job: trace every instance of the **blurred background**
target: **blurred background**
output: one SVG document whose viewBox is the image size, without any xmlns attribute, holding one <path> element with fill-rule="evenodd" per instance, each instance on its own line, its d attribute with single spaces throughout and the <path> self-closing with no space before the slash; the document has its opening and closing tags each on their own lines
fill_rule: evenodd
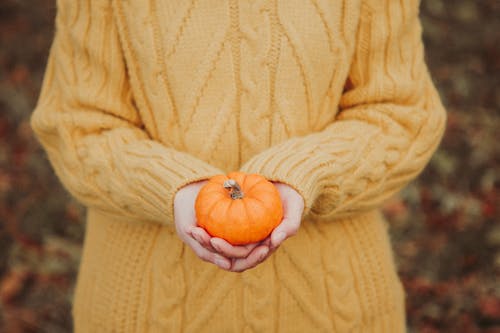
<svg viewBox="0 0 500 333">
<path fill-rule="evenodd" d="M 407 291 L 408 332 L 500 332 L 500 218 L 499 214 L 500 116 L 500 0 L 422 0 L 421 11 L 428 64 L 448 112 L 448 127 L 440 148 L 422 175 L 384 206 L 384 212 L 392 224 L 392 236 L 399 272 Z M 40 146 L 33 136 L 28 121 L 37 99 L 53 33 L 55 9 L 55 0 L 0 0 L 0 332 L 72 332 L 70 305 L 81 252 L 84 228 L 85 210 L 67 194 L 54 175 Z"/>
</svg>

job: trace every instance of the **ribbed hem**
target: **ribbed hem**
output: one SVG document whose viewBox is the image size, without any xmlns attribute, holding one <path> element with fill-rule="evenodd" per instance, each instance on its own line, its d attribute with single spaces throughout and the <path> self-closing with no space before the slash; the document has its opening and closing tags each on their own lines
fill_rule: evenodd
<svg viewBox="0 0 500 333">
<path fill-rule="evenodd" d="M 371 321 L 363 323 L 359 328 L 359 332 L 374 333 L 402 333 L 407 332 L 406 324 L 405 319 L 405 312 L 404 306 L 400 308 L 395 308 L 375 318 Z"/>
<path fill-rule="evenodd" d="M 353 257 L 352 268 L 356 281 L 358 297 L 363 315 L 362 322 L 366 329 L 360 330 L 364 332 L 405 332 L 405 324 L 404 290 L 397 274 L 394 259 L 387 232 L 387 224 L 382 215 L 379 211 L 372 211 L 350 218 L 336 221 L 341 224 L 349 241 L 348 247 Z M 395 312 L 391 316 L 390 312 Z"/>
<path fill-rule="evenodd" d="M 155 240 L 161 229 L 158 224 L 137 224 L 122 218 L 110 215 L 94 209 L 88 209 L 84 248 L 72 305 L 72 319 L 75 333 L 102 332 L 121 332 L 125 333 L 144 332 L 144 316 L 143 309 L 149 301 L 149 289 L 151 285 L 149 278 L 150 272 L 149 261 L 151 257 L 151 252 L 155 245 Z"/>
</svg>

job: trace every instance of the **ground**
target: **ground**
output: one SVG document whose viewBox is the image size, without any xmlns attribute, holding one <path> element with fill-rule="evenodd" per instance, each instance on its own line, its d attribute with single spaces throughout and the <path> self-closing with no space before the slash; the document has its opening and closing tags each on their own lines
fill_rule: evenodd
<svg viewBox="0 0 500 333">
<path fill-rule="evenodd" d="M 391 222 L 391 234 L 400 275 L 407 290 L 408 327 L 410 332 L 500 332 L 500 286 L 494 278 L 500 274 L 499 161 L 500 157 L 497 131 L 500 127 L 500 2 L 496 0 L 459 0 L 455 1 L 423 0 L 421 6 L 427 60 L 432 75 L 448 111 L 447 130 L 439 150 L 421 176 L 384 205 L 384 212 Z M 70 305 L 82 246 L 84 226 L 84 209 L 65 192 L 54 175 L 40 146 L 33 137 L 28 121 L 38 96 L 53 32 L 55 0 L 1 0 L 0 5 L 0 332 L 72 332 Z"/>
</svg>

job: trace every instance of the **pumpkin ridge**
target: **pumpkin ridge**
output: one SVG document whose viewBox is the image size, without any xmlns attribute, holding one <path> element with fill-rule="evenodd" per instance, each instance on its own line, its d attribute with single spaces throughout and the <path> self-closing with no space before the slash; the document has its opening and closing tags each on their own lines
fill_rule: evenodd
<svg viewBox="0 0 500 333">
<path fill-rule="evenodd" d="M 266 178 L 264 178 L 255 183 L 249 188 L 248 189 L 244 188 L 246 194 L 247 193 L 251 192 L 253 188 L 260 184 L 265 182 L 268 181 Z M 243 184 L 242 186 L 242 191 L 243 189 Z"/>
<path fill-rule="evenodd" d="M 256 225 L 259 226 L 259 221 L 257 220 L 256 219 L 254 215 L 249 213 L 248 211 L 249 209 L 247 205 L 245 205 L 245 209 L 247 214 L 247 218 L 252 222 L 249 224 L 248 232 L 251 232 L 252 228 L 250 228 Z M 254 199 L 255 200 L 263 205 L 264 205 L 262 201 L 252 197 L 248 198 L 247 199 L 248 202 L 250 199 Z M 269 235 L 272 231 L 275 228 L 272 228 L 268 234 L 262 239 L 264 239 L 269 236 Z"/>
<path fill-rule="evenodd" d="M 223 230 L 230 235 L 231 242 L 230 243 L 234 244 L 238 244 L 242 242 L 241 239 L 243 233 L 242 231 L 245 224 L 245 218 L 243 214 L 245 204 L 241 201 L 235 200 L 231 200 L 228 211 L 224 215 L 224 222 L 227 223 L 227 227 Z M 227 235 L 223 233 L 221 235 L 226 239 Z M 238 223 L 235 222 L 238 221 Z"/>
<path fill-rule="evenodd" d="M 247 186 L 246 183 L 250 181 L 254 178 L 256 177 L 254 176 L 264 177 L 256 174 L 248 174 L 246 175 L 245 176 L 241 185 L 242 187 Z M 256 182 L 260 182 L 262 180 L 260 179 Z"/>
<path fill-rule="evenodd" d="M 233 204 L 233 201 L 235 200 L 229 199 L 230 200 L 229 203 L 226 207 L 226 211 L 225 211 L 223 216 L 227 216 L 228 212 L 231 208 Z"/>
<path fill-rule="evenodd" d="M 208 215 L 214 207 L 219 201 L 215 200 L 214 200 L 212 204 L 212 205 L 208 211 L 207 217 Z M 211 193 L 216 191 L 210 191 L 208 192 L 204 192 L 202 193 L 204 197 L 207 193 Z M 196 200 L 195 203 L 195 207 L 196 209 L 197 202 Z"/>
<path fill-rule="evenodd" d="M 254 221 L 251 215 L 249 214 L 246 203 L 244 201 L 243 204 L 243 209 L 242 211 L 245 216 L 244 215 L 244 220 L 251 221 L 251 223 L 246 223 L 248 224 L 244 225 L 245 229 L 244 228 L 244 233 L 248 235 L 251 231 L 251 227 L 254 223 Z"/>
<path fill-rule="evenodd" d="M 263 176 L 256 174 L 232 173 L 227 176 L 217 176 L 217 182 L 211 181 L 200 193 L 199 200 L 200 204 L 196 208 L 201 221 L 197 223 L 213 237 L 219 237 L 234 245 L 247 244 L 260 241 L 266 238 L 281 221 L 281 215 L 280 194 L 277 188 Z M 243 192 L 246 196 L 241 198 L 237 195 L 232 195 L 234 190 Z"/>
<path fill-rule="evenodd" d="M 214 203 L 208 210 L 206 215 L 209 219 L 212 212 L 219 203 L 220 205 L 220 201 L 214 201 Z"/>
<path fill-rule="evenodd" d="M 250 198 L 255 200 L 261 203 L 265 208 L 265 202 L 259 198 L 257 197 L 252 196 L 251 198 L 250 196 Z"/>
<path fill-rule="evenodd" d="M 227 201 L 223 200 L 225 201 L 220 201 L 216 202 L 216 204 L 210 209 L 210 213 L 208 216 L 208 218 L 213 222 L 211 223 L 216 222 L 218 226 L 219 224 L 220 226 L 220 220 L 213 220 L 211 215 L 213 211 L 217 205 L 226 205 L 226 209 L 224 213 L 226 215 L 230 208 L 231 207 L 232 201 L 227 204 Z"/>
</svg>

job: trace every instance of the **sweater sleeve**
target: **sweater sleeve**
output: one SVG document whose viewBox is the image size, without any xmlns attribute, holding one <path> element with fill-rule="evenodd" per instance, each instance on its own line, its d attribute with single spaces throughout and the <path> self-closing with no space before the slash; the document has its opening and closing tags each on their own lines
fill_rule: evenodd
<svg viewBox="0 0 500 333">
<path fill-rule="evenodd" d="M 67 190 L 79 201 L 86 206 L 117 215 L 140 220 L 169 224 L 173 222 L 173 198 L 178 189 L 186 184 L 207 178 L 223 172 L 199 159 L 174 149 L 152 139 L 144 128 L 134 104 L 117 30 L 108 1 L 80 0 L 58 2 L 55 37 L 51 49 L 39 99 L 31 118 L 31 126 L 44 149 L 57 175 Z"/>
<path fill-rule="evenodd" d="M 439 144 L 445 128 L 446 118 L 445 110 L 425 64 L 419 17 L 419 0 L 394 1 L 373 0 L 363 3 L 354 53 L 346 86 L 340 100 L 339 110 L 333 122 L 322 130 L 305 136 L 292 138 L 255 155 L 243 165 L 242 171 L 259 173 L 272 180 L 286 183 L 296 189 L 304 197 L 305 205 L 303 217 L 309 213 L 317 218 L 330 220 L 347 217 L 379 207 L 383 201 L 401 189 L 421 172 L 428 162 Z"/>
</svg>

